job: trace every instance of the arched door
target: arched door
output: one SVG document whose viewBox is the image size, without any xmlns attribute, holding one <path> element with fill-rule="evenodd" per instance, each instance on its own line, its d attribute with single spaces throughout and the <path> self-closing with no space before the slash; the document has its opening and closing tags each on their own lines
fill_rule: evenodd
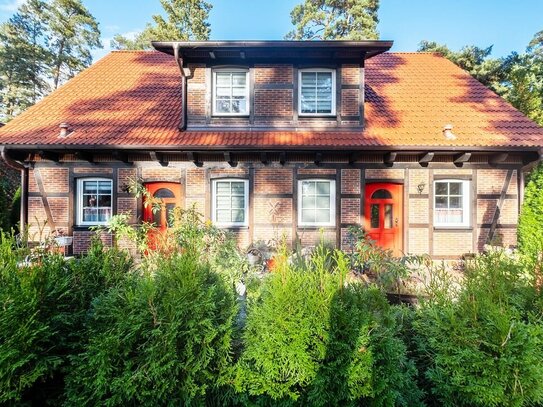
<svg viewBox="0 0 543 407">
<path fill-rule="evenodd" d="M 382 247 L 393 251 L 395 255 L 401 255 L 403 247 L 402 243 L 403 227 L 403 207 L 402 203 L 403 191 L 403 186 L 400 184 L 386 183 L 373 183 L 366 185 L 365 192 L 365 230 L 369 237 Z"/>
<path fill-rule="evenodd" d="M 171 217 L 175 208 L 181 205 L 181 185 L 177 183 L 163 182 L 153 182 L 151 183 L 146 183 L 145 186 L 150 195 L 160 203 L 160 210 L 155 209 L 157 205 L 144 205 L 143 220 L 146 222 L 153 223 L 160 232 L 164 234 L 171 225 Z"/>
</svg>

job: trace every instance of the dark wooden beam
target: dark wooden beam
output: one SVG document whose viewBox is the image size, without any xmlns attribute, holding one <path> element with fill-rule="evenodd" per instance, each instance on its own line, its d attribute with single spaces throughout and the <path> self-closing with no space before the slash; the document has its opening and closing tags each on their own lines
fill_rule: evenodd
<svg viewBox="0 0 543 407">
<path fill-rule="evenodd" d="M 315 159 L 314 161 L 315 165 L 319 166 L 321 164 L 323 156 L 322 153 L 316 153 L 315 155 Z"/>
<path fill-rule="evenodd" d="M 279 161 L 281 165 L 285 165 L 286 161 L 286 154 L 285 152 L 281 152 L 279 156 Z"/>
<path fill-rule="evenodd" d="M 132 162 L 128 159 L 128 154 L 118 151 L 113 151 L 112 153 L 112 157 L 116 160 L 120 161 L 128 164 Z"/>
<path fill-rule="evenodd" d="M 507 153 L 498 153 L 490 156 L 489 156 L 488 160 L 489 164 L 498 164 L 503 162 L 508 158 L 509 154 Z"/>
<path fill-rule="evenodd" d="M 260 160 L 262 164 L 267 165 L 269 162 L 267 153 L 263 152 L 260 155 Z"/>
<path fill-rule="evenodd" d="M 230 152 L 224 152 L 224 158 L 227 163 L 232 167 L 236 167 L 238 164 L 238 162 L 233 160 Z"/>
<path fill-rule="evenodd" d="M 390 166 L 392 166 L 395 161 L 396 161 L 397 157 L 397 153 L 395 152 L 390 152 L 385 154 L 383 160 L 385 165 Z"/>
<path fill-rule="evenodd" d="M 90 163 L 95 163 L 94 158 L 93 153 L 80 151 L 75 154 L 77 159 L 89 162 Z"/>
<path fill-rule="evenodd" d="M 152 151 L 149 153 L 152 160 L 157 162 L 162 166 L 168 166 L 169 164 L 168 160 L 165 157 L 162 153 Z"/>
<path fill-rule="evenodd" d="M 464 163 L 469 161 L 471 157 L 472 153 L 466 152 L 467 153 L 462 153 L 458 154 L 453 157 L 453 161 L 454 165 L 458 167 L 462 167 Z"/>
<path fill-rule="evenodd" d="M 427 153 L 420 155 L 418 161 L 421 166 L 426 167 L 427 167 L 430 162 L 434 159 L 435 154 L 432 152 L 427 152 Z"/>
<path fill-rule="evenodd" d="M 354 152 L 352 152 L 349 154 L 348 161 L 349 165 L 352 165 L 357 161 L 358 157 L 358 153 Z"/>
<path fill-rule="evenodd" d="M 60 155 L 57 153 L 49 151 L 39 151 L 38 154 L 38 156 L 42 159 L 48 160 L 56 162 L 59 162 L 60 158 Z"/>
<path fill-rule="evenodd" d="M 203 165 L 203 162 L 199 161 L 197 154 L 192 152 L 187 152 L 187 156 L 188 160 L 193 162 L 195 166 L 200 167 L 204 166 Z"/>
</svg>

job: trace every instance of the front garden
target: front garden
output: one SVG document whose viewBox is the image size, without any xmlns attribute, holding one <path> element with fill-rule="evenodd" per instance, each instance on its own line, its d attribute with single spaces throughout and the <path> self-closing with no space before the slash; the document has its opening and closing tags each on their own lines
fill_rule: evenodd
<svg viewBox="0 0 543 407">
<path fill-rule="evenodd" d="M 14 405 L 119 406 L 131 405 L 332 406 L 366 405 L 373 406 L 521 406 L 543 404 L 543 302 L 540 252 L 535 249 L 513 254 L 498 250 L 475 258 L 466 266 L 461 283 L 445 270 L 421 257 L 394 258 L 374 245 L 353 229 L 351 250 L 344 252 L 322 244 L 310 251 L 292 249 L 279 239 L 273 247 L 254 246 L 250 256 L 238 250 L 232 237 L 205 221 L 193 210 L 175 210 L 171 233 L 149 242 L 149 228 L 132 229 L 119 217 L 110 226 L 118 237 L 113 248 L 105 248 L 97 238 L 86 256 L 69 260 L 52 251 L 29 257 L 29 250 L 7 233 L 0 236 L 0 405 Z M 389 294 L 415 293 L 419 299 L 416 305 L 394 304 Z M 132 239 L 140 254 L 134 258 L 118 247 L 123 239 Z"/>
</svg>

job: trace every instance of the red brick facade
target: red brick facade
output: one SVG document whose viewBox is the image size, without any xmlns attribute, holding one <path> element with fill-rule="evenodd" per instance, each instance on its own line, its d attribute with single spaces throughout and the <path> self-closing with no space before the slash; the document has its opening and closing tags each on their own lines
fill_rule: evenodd
<svg viewBox="0 0 543 407">
<path fill-rule="evenodd" d="M 93 166 L 75 163 L 56 165 L 38 162 L 30 175 L 30 191 L 28 212 L 31 236 L 38 240 L 39 234 L 48 235 L 54 230 L 61 230 L 74 236 L 73 253 L 78 254 L 86 250 L 93 232 L 76 225 L 76 186 L 78 178 L 101 176 L 113 180 L 114 194 L 113 213 L 127 213 L 134 224 L 142 218 L 142 203 L 126 191 L 129 179 L 140 178 L 143 182 L 164 181 L 180 183 L 183 191 L 182 205 L 188 207 L 195 204 L 208 220 L 211 216 L 211 181 L 218 178 L 240 178 L 249 180 L 249 227 L 231 228 L 242 248 L 254 241 L 286 238 L 290 242 L 297 236 L 304 245 L 314 245 L 321 238 L 321 227 L 304 228 L 298 225 L 297 209 L 298 179 L 321 178 L 336 181 L 336 226 L 322 228 L 325 239 L 345 248 L 348 226 L 363 224 L 364 215 L 364 185 L 374 182 L 402 183 L 404 187 L 404 205 L 403 252 L 429 255 L 436 259 L 455 259 L 463 254 L 481 251 L 494 221 L 497 225 L 492 241 L 507 246 L 516 245 L 516 226 L 518 219 L 518 170 L 514 168 L 487 168 L 483 165 L 469 169 L 437 164 L 428 168 L 421 168 L 417 164 L 399 163 L 392 168 L 369 164 L 324 164 L 319 167 L 307 162 L 266 164 L 245 162 L 234 168 L 223 162 L 205 163 L 201 169 L 188 162 L 174 162 L 165 167 L 153 162 L 136 162 L 131 166 L 118 164 L 108 167 L 106 163 Z M 470 206 L 470 228 L 447 229 L 434 227 L 433 222 L 433 181 L 444 178 L 468 180 L 471 187 Z M 496 209 L 503 194 L 503 202 L 499 216 L 495 219 Z M 111 245 L 111 236 L 103 235 L 102 240 Z M 508 190 L 503 190 L 509 173 Z"/>
</svg>

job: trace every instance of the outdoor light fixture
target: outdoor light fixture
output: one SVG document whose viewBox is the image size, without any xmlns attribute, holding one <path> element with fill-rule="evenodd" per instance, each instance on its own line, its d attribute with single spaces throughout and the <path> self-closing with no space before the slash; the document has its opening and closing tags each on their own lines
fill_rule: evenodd
<svg viewBox="0 0 543 407">
<path fill-rule="evenodd" d="M 423 194 L 422 193 L 424 190 L 426 185 L 425 182 L 422 182 L 417 185 L 417 189 L 419 194 Z"/>
</svg>

